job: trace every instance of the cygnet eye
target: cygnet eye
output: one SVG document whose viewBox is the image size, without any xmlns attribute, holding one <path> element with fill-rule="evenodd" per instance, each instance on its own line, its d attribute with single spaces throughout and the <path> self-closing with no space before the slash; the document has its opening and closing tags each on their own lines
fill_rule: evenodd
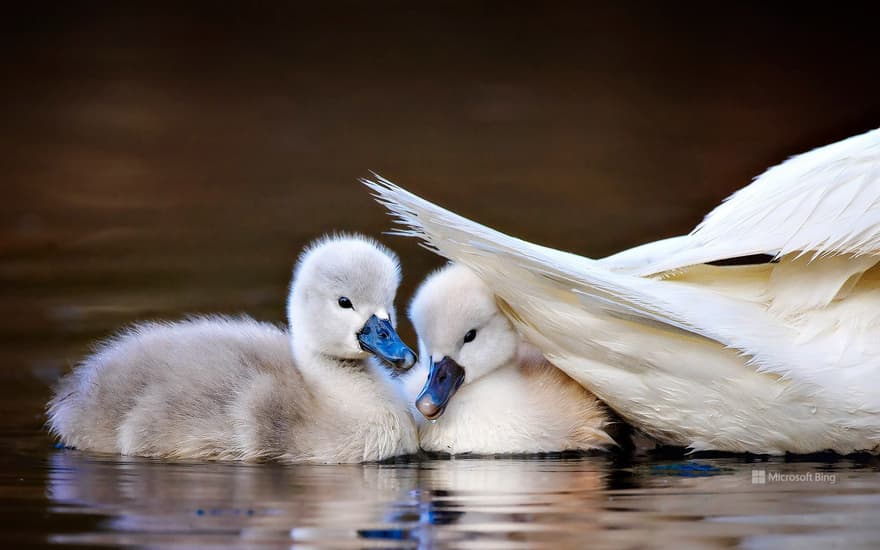
<svg viewBox="0 0 880 550">
<path fill-rule="evenodd" d="M 476 329 L 471 329 L 465 334 L 464 339 L 464 343 L 468 343 L 474 340 L 476 336 L 477 332 Z"/>
<path fill-rule="evenodd" d="M 346 309 L 353 309 L 353 305 L 349 298 L 345 297 L 340 297 L 338 300 L 338 304 L 341 308 Z"/>
</svg>

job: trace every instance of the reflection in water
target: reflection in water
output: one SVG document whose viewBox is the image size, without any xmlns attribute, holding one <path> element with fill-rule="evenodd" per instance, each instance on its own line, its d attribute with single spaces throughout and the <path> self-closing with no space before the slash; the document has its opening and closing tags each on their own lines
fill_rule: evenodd
<svg viewBox="0 0 880 550">
<path fill-rule="evenodd" d="M 162 463 L 138 459 L 110 460 L 63 449 L 50 455 L 48 491 L 53 513 L 102 517 L 95 531 L 51 534 L 50 540 L 57 543 L 147 545 L 159 544 L 228 546 L 313 544 L 340 547 L 432 547 L 445 544 L 510 548 L 576 546 L 643 546 L 677 544 L 719 548 L 739 544 L 757 548 L 779 544 L 796 544 L 814 533 L 823 541 L 866 547 L 880 538 L 876 471 L 867 483 L 863 474 L 877 466 L 843 461 L 828 464 L 773 461 L 753 463 L 730 459 L 698 459 L 659 464 L 635 463 L 624 469 L 630 476 L 623 490 L 610 484 L 614 461 L 601 455 L 569 459 L 466 459 L 336 466 L 256 464 Z M 822 482 L 752 483 L 754 469 L 823 478 Z"/>
<path fill-rule="evenodd" d="M 241 540 L 290 540 L 292 529 L 302 528 L 307 532 L 321 528 L 327 537 L 356 536 L 355 524 L 376 529 L 386 524 L 385 516 L 397 513 L 398 508 L 408 507 L 416 476 L 378 466 L 286 467 L 269 464 L 263 465 L 176 463 L 164 463 L 135 459 L 118 462 L 92 458 L 75 451 L 60 451 L 51 456 L 52 467 L 49 480 L 49 495 L 54 503 L 75 508 L 82 513 L 107 514 L 106 534 L 74 536 L 73 541 L 90 542 L 94 539 L 105 542 L 149 544 L 173 540 L 189 544 Z M 71 538 L 60 535 L 54 540 L 69 542 Z"/>
</svg>

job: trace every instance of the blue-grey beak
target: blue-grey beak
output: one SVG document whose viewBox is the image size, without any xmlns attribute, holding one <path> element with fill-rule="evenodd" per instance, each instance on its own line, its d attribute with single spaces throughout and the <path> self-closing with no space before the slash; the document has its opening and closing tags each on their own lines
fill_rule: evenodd
<svg viewBox="0 0 880 550">
<path fill-rule="evenodd" d="M 396 372 L 404 372 L 410 369 L 416 361 L 416 355 L 409 347 L 404 344 L 389 321 L 385 319 L 379 319 L 376 315 L 372 315 L 357 335 L 358 340 L 362 349 L 374 355 L 386 363 Z"/>
<path fill-rule="evenodd" d="M 445 357 L 437 363 L 432 362 L 426 383 L 416 401 L 416 407 L 425 418 L 432 420 L 442 416 L 449 401 L 463 382 L 465 378 L 465 370 L 449 357 Z"/>
</svg>

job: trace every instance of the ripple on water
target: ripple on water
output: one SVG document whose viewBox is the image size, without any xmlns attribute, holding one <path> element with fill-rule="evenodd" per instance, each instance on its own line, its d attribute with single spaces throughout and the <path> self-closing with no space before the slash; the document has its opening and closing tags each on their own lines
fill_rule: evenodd
<svg viewBox="0 0 880 550">
<path fill-rule="evenodd" d="M 833 467 L 839 477 L 836 485 L 798 484 L 773 488 L 751 483 L 754 464 L 734 459 L 712 459 L 669 464 L 634 463 L 623 467 L 606 457 L 590 456 L 573 459 L 436 459 L 387 465 L 289 466 L 270 464 L 165 463 L 148 460 L 90 456 L 76 451 L 47 449 L 45 462 L 37 468 L 45 473 L 47 519 L 41 526 L 50 542 L 91 545 L 179 545 L 228 547 L 299 544 L 359 548 L 407 548 L 447 543 L 459 547 L 508 548 L 576 546 L 609 547 L 681 545 L 718 548 L 739 545 L 756 548 L 796 545 L 805 540 L 857 546 L 880 540 L 880 514 L 877 509 L 880 475 L 874 470 L 842 461 Z M 761 463 L 761 468 L 803 472 L 826 468 L 828 464 L 771 462 Z M 21 464 L 40 462 L 35 450 L 21 455 Z M 2 493 L 8 494 L 18 480 L 2 477 Z M 715 475 L 680 476 L 680 470 L 712 471 Z"/>
</svg>

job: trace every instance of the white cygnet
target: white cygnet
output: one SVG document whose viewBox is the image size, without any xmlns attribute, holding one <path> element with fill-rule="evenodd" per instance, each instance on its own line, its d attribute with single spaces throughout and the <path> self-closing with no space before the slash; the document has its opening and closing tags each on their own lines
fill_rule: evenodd
<svg viewBox="0 0 880 550">
<path fill-rule="evenodd" d="M 206 317 L 171 323 L 141 323 L 109 340 L 61 380 L 48 407 L 49 427 L 65 445 L 87 451 L 168 458 L 232 460 L 277 460 L 287 462 L 347 463 L 379 460 L 418 452 L 416 425 L 388 371 L 407 371 L 417 358 L 395 333 L 394 297 L 401 278 L 397 255 L 369 238 L 358 236 L 334 236 L 317 241 L 304 251 L 294 271 L 288 302 L 289 332 L 248 318 Z"/>
<path fill-rule="evenodd" d="M 475 274 L 461 265 L 449 265 L 428 277 L 417 290 L 410 307 L 410 317 L 418 333 L 421 361 L 404 379 L 407 394 L 414 395 L 422 388 L 416 400 L 416 408 L 429 422 L 422 422 L 419 431 L 421 448 L 430 452 L 489 454 L 537 453 L 600 449 L 615 444 L 606 431 L 609 421 L 605 408 L 594 396 L 543 358 L 539 350 L 524 342 L 498 307 L 494 294 Z"/>
</svg>

